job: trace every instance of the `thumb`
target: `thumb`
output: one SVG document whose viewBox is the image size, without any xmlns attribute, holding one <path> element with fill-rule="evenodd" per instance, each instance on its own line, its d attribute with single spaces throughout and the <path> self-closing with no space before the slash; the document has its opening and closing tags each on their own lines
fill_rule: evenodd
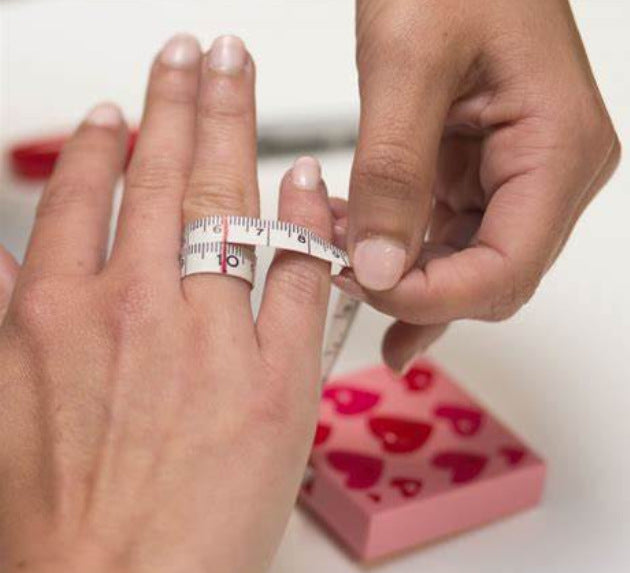
<svg viewBox="0 0 630 573">
<path fill-rule="evenodd" d="M 348 234 L 348 246 L 355 274 L 360 284 L 369 290 L 380 291 L 392 289 L 417 259 L 427 226 L 439 148 L 445 123 L 457 82 L 455 57 L 449 50 L 439 51 L 427 36 L 421 45 L 409 46 L 409 38 L 387 39 L 385 47 L 379 48 L 378 37 L 389 37 L 382 32 L 377 35 L 375 47 L 358 51 L 358 59 L 361 105 L 359 135 L 350 184 Z"/>
</svg>

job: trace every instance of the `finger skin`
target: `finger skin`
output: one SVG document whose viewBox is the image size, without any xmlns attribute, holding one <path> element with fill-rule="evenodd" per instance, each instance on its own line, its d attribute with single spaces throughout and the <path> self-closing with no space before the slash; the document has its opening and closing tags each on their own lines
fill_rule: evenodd
<svg viewBox="0 0 630 573">
<path fill-rule="evenodd" d="M 52 176 L 40 200 L 24 263 L 22 278 L 26 280 L 35 275 L 72 275 L 81 276 L 97 273 L 102 267 L 106 254 L 113 195 L 115 184 L 121 173 L 125 159 L 127 131 L 121 112 L 115 105 L 106 103 L 95 107 L 90 113 L 65 146 Z"/>
<path fill-rule="evenodd" d="M 431 4 L 421 3 L 401 9 L 401 3 L 359 2 L 357 56 L 361 101 L 360 129 L 350 183 L 349 206 L 348 246 L 357 279 L 364 287 L 374 291 L 386 291 L 394 287 L 418 257 L 428 222 L 439 149 L 448 111 L 458 89 L 464 54 L 456 40 L 457 26 L 453 26 L 447 37 L 431 17 Z M 422 37 L 422 43 L 405 36 L 401 30 L 409 26 L 414 23 L 413 37 Z"/>
<path fill-rule="evenodd" d="M 485 207 L 489 198 L 482 187 L 479 175 L 479 168 L 483 147 L 483 138 L 478 134 L 469 134 L 464 130 L 455 130 L 447 128 L 441 142 L 439 154 L 437 175 L 434 187 L 434 195 L 436 199 L 448 206 L 452 211 L 459 212 L 481 210 Z"/>
<path fill-rule="evenodd" d="M 485 213 L 474 244 L 464 250 L 429 261 L 423 269 L 414 269 L 389 293 L 365 293 L 367 300 L 379 310 L 413 324 L 428 324 L 445 323 L 462 318 L 474 318 L 493 321 L 508 318 L 530 299 L 544 274 L 552 264 L 560 249 L 559 237 L 563 236 L 574 222 L 577 210 L 582 208 L 580 196 L 571 193 L 577 184 L 573 177 L 568 178 L 561 164 L 564 156 L 557 156 L 555 162 L 534 172 L 512 178 L 495 193 Z M 557 191 L 566 185 L 564 193 Z"/>
<path fill-rule="evenodd" d="M 348 214 L 348 205 L 347 200 L 337 197 L 329 197 L 329 203 L 331 211 L 335 220 L 346 219 Z"/>
<path fill-rule="evenodd" d="M 197 142 L 190 180 L 184 201 L 185 223 L 203 216 L 230 214 L 257 216 L 259 212 L 256 165 L 257 155 L 255 95 L 255 72 L 254 63 L 241 39 L 231 36 L 223 36 L 216 40 L 205 58 L 201 77 L 196 124 Z M 222 63 L 222 58 L 227 59 L 227 63 Z"/>
<path fill-rule="evenodd" d="M 8 307 L 19 270 L 19 265 L 13 256 L 0 244 L 0 323 L 1 323 Z"/>
<path fill-rule="evenodd" d="M 339 248 L 347 252 L 347 229 L 348 225 L 347 212 L 347 201 L 344 199 L 334 197 L 329 199 L 329 204 L 333 218 L 333 243 Z"/>
<path fill-rule="evenodd" d="M 284 364 L 305 373 L 304 379 L 311 381 L 320 370 L 321 351 L 330 287 L 330 264 L 302 254 L 285 251 L 277 254 L 267 276 L 266 286 L 257 324 L 258 336 L 263 354 L 280 367 Z M 332 236 L 332 217 L 328 204 L 325 186 L 319 175 L 319 163 L 311 158 L 300 158 L 283 179 L 280 192 L 279 219 L 307 227 L 325 240 L 330 240 Z M 309 172 L 308 184 L 299 183 L 300 170 Z"/>
<path fill-rule="evenodd" d="M 435 341 L 443 335 L 449 325 L 443 324 L 420 326 L 397 321 L 390 326 L 385 335 L 382 345 L 382 352 L 385 363 L 394 371 L 404 374 L 412 362 L 427 350 Z"/>
<path fill-rule="evenodd" d="M 185 34 L 173 38 L 165 45 L 153 64 L 146 96 L 145 108 L 133 156 L 127 171 L 126 182 L 112 255 L 112 263 L 123 270 L 133 269 L 135 273 L 155 274 L 163 271 L 172 279 L 179 275 L 178 257 L 181 240 L 181 204 L 188 179 L 194 150 L 194 137 L 201 50 L 196 39 Z"/>
<path fill-rule="evenodd" d="M 396 3 L 377 0 L 359 0 L 357 9 L 362 115 L 371 116 L 379 100 L 398 103 L 397 94 L 413 94 L 408 84 L 418 81 L 433 88 L 423 99 L 431 109 L 430 95 L 449 104 L 445 117 L 435 113 L 443 132 L 437 133 L 434 119 L 408 113 L 409 104 L 396 105 L 370 138 L 385 137 L 385 143 L 402 149 L 395 161 L 387 161 L 398 182 L 411 181 L 417 141 L 411 130 L 422 128 L 421 142 L 441 140 L 439 153 L 426 145 L 419 151 L 430 166 L 437 162 L 438 176 L 433 179 L 433 192 L 440 203 L 452 211 L 451 220 L 430 238 L 464 250 L 430 261 L 423 270 L 414 268 L 392 289 L 358 289 L 357 281 L 367 288 L 364 274 L 357 263 L 354 206 L 363 207 L 363 198 L 351 187 L 348 239 L 354 268 L 339 287 L 355 290 L 378 309 L 407 322 L 421 325 L 445 323 L 458 318 L 501 320 L 511 316 L 530 299 L 540 281 L 560 253 L 581 213 L 613 172 L 619 156 L 619 142 L 595 82 L 567 1 L 535 0 L 524 6 L 490 3 L 470 9 L 460 3 Z M 374 98 L 371 80 L 401 68 L 395 60 L 409 62 L 408 68 L 417 74 L 416 63 L 427 68 L 414 78 L 401 73 L 398 80 L 376 82 L 381 90 L 390 91 L 389 98 Z M 416 221 L 422 236 L 426 226 L 426 213 Z M 410 144 L 399 137 L 400 120 L 409 137 Z M 390 210 L 382 210 L 384 221 L 397 220 Z M 545 48 L 553 40 L 559 49 L 551 52 Z M 360 136 L 357 159 L 362 151 L 364 131 Z M 386 64 L 389 52 L 399 55 Z M 514 19 L 514 11 L 521 11 L 522 20 Z"/>
<path fill-rule="evenodd" d="M 258 216 L 259 210 L 256 159 L 255 71 L 253 62 L 241 39 L 231 36 L 224 36 L 216 39 L 205 58 L 202 69 L 196 124 L 197 142 L 190 179 L 183 203 L 184 223 L 189 222 L 201 217 L 228 214 Z M 185 294 L 188 300 L 206 309 L 216 306 L 216 297 L 240 312 L 251 314 L 249 302 L 250 286 L 238 278 L 206 274 L 187 277 L 183 284 Z"/>
</svg>

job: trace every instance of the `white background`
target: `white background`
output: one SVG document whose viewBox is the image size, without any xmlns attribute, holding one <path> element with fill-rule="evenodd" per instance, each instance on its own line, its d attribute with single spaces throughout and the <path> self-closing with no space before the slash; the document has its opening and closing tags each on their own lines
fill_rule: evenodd
<svg viewBox="0 0 630 573">
<path fill-rule="evenodd" d="M 546 457 L 550 467 L 547 492 L 541 508 L 387 562 L 372 569 L 380 573 L 521 572 L 624 572 L 630 570 L 630 361 L 630 171 L 625 164 L 582 219 L 564 253 L 531 303 L 515 318 L 498 326 L 467 322 L 455 325 L 432 353 L 475 394 Z M 12 140 L 74 124 L 92 103 L 106 98 L 120 102 L 131 120 L 139 116 L 147 68 L 154 51 L 175 31 L 194 31 L 207 45 L 215 35 L 228 32 L 242 34 L 258 62 L 260 120 L 269 123 L 302 117 L 355 116 L 357 107 L 353 61 L 353 3 L 349 0 L 199 1 L 81 0 L 6 0 L 0 3 L 2 19 L 2 126 L 0 142 L 3 148 Z M 573 4 L 597 76 L 623 142 L 630 145 L 630 6 L 626 0 L 576 0 Z M 273 573 L 333 573 L 361 571 L 309 516 L 296 510 L 274 566 Z M 4 166 L 0 191 L 0 241 L 21 256 L 37 189 L 12 180 Z M 344 370 L 377 362 L 379 337 L 388 320 L 364 308 L 339 368 Z M 266 215 L 274 214 L 276 182 L 292 158 L 262 162 L 259 171 Z M 333 193 L 346 193 L 350 153 L 322 156 L 326 178 Z"/>
</svg>

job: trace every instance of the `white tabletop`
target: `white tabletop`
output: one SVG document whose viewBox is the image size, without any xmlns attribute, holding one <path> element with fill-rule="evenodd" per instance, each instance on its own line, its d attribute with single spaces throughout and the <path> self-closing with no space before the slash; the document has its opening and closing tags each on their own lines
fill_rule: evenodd
<svg viewBox="0 0 630 573">
<path fill-rule="evenodd" d="M 551 470 L 543 506 L 538 509 L 384 563 L 374 569 L 380 573 L 527 572 L 621 573 L 630 570 L 630 248 L 630 169 L 623 163 L 619 174 L 584 215 L 564 253 L 530 304 L 516 317 L 498 326 L 471 322 L 458 323 L 431 352 L 480 399 L 547 458 Z M 36 134 L 75 122 L 96 101 L 108 98 L 120 102 L 131 119 L 139 117 L 148 62 L 163 40 L 175 31 L 192 31 L 207 43 L 217 34 L 231 32 L 243 35 L 258 62 L 260 120 L 274 123 L 288 118 L 356 115 L 357 105 L 353 59 L 353 2 L 281 0 L 257 2 L 242 0 L 180 0 L 144 2 L 140 0 L 4 0 L 0 6 L 2 21 L 1 146 L 18 137 Z M 577 0 L 573 3 L 599 82 L 623 141 L 630 144 L 630 40 L 630 6 L 623 0 Z M 361 571 L 309 516 L 296 510 L 275 563 L 273 573 L 335 573 Z M 5 166 L 0 179 L 0 241 L 21 256 L 38 189 L 12 180 Z M 379 337 L 389 320 L 364 308 L 338 369 L 347 370 L 379 361 Z M 263 211 L 270 217 L 275 207 L 277 182 L 291 157 L 262 162 L 259 170 L 264 199 Z M 335 195 L 346 193 L 350 153 L 322 156 L 326 178 Z"/>
</svg>

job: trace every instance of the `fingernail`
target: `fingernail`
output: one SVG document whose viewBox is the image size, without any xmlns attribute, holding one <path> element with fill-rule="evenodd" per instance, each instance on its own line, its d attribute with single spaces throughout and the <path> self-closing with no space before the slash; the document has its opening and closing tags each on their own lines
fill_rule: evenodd
<svg viewBox="0 0 630 573">
<path fill-rule="evenodd" d="M 103 103 L 94 107 L 88 114 L 86 118 L 86 122 L 92 125 L 100 127 L 108 127 L 113 128 L 117 127 L 122 123 L 123 119 L 122 113 L 118 107 L 111 103 Z"/>
<path fill-rule="evenodd" d="M 338 275 L 331 278 L 334 285 L 347 295 L 352 298 L 359 301 L 364 302 L 366 301 L 366 297 L 361 286 L 352 280 L 342 275 Z"/>
<path fill-rule="evenodd" d="M 201 54 L 201 50 L 198 42 L 196 38 L 187 34 L 178 34 L 170 39 L 162 49 L 160 57 L 161 62 L 168 66 L 181 69 L 191 67 L 197 64 Z"/>
<path fill-rule="evenodd" d="M 377 236 L 362 240 L 356 245 L 353 255 L 353 271 L 359 283 L 365 288 L 376 291 L 382 291 L 391 289 L 397 284 L 403 274 L 406 257 L 406 252 L 403 245 L 387 238 Z"/>
<path fill-rule="evenodd" d="M 321 178 L 321 167 L 319 161 L 312 157 L 299 157 L 294 163 L 292 168 L 291 177 L 292 181 L 296 186 L 306 190 L 316 190 L 320 184 Z"/>
<path fill-rule="evenodd" d="M 244 43 L 241 39 L 235 36 L 222 36 L 214 40 L 209 53 L 207 61 L 209 67 L 216 71 L 229 74 L 236 74 L 245 66 L 247 55 Z"/>
</svg>

